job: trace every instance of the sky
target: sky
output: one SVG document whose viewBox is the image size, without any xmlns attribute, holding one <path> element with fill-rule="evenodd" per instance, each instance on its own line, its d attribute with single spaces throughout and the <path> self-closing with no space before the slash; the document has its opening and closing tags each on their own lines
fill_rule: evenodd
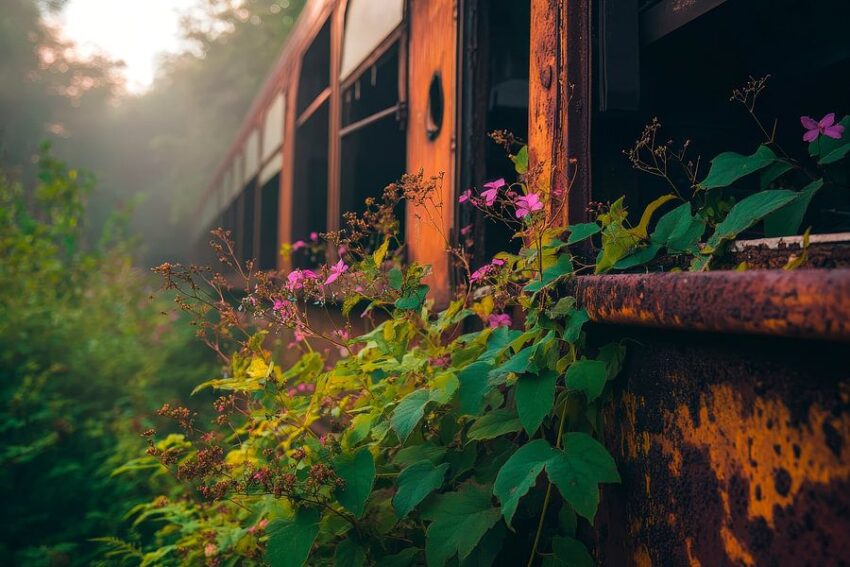
<svg viewBox="0 0 850 567">
<path fill-rule="evenodd" d="M 101 52 L 114 59 L 122 60 L 126 63 L 125 73 L 128 91 L 136 94 L 141 93 L 151 86 L 156 72 L 158 56 L 164 52 L 174 52 L 179 50 L 182 44 L 179 31 L 180 15 L 197 4 L 197 0 L 70 0 L 63 11 L 53 19 L 60 28 L 64 37 L 75 42 L 82 54 Z"/>
</svg>

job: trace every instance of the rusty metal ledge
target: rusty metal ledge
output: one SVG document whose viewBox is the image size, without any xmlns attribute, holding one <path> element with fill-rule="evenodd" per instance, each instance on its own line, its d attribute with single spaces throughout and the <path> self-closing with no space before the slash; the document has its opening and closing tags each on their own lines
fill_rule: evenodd
<svg viewBox="0 0 850 567">
<path fill-rule="evenodd" d="M 850 269 L 785 271 L 779 270 L 746 271 L 742 272 L 726 271 L 699 273 L 670 273 L 581 276 L 574 282 L 578 304 L 586 309 L 592 322 L 645 326 L 657 328 L 815 338 L 850 342 Z"/>
</svg>

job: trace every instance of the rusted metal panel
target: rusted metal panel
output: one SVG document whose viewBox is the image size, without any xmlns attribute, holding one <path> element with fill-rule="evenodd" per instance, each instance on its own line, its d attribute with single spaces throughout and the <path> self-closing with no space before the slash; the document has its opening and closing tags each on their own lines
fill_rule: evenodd
<svg viewBox="0 0 850 567">
<path fill-rule="evenodd" d="M 451 291 L 449 258 L 446 239 L 451 233 L 454 215 L 455 195 L 454 179 L 455 153 L 457 23 L 454 3 L 448 0 L 411 0 L 409 7 L 410 29 L 409 56 L 409 120 L 407 130 L 407 170 L 415 172 L 421 168 L 426 176 L 444 175 L 435 199 L 442 206 L 425 211 L 409 208 L 407 212 L 407 239 L 410 259 L 423 264 L 431 265 L 433 272 L 427 283 L 431 286 L 437 304 L 447 303 Z M 433 78 L 438 76 L 442 86 L 443 100 L 442 123 L 437 134 L 429 134 L 429 91 Z"/>
<path fill-rule="evenodd" d="M 575 285 L 578 299 L 593 321 L 625 325 L 732 333 L 748 333 L 800 337 L 814 337 L 846 341 L 850 340 L 850 269 L 832 270 L 764 270 L 737 272 L 675 273 L 634 274 L 578 277 Z"/>
<path fill-rule="evenodd" d="M 586 221 L 586 209 L 590 199 L 590 121 L 592 112 L 591 95 L 591 21 L 592 9 L 590 0 L 531 0 L 531 55 L 529 77 L 529 145 L 531 181 L 535 186 L 552 193 L 551 213 L 559 215 L 565 222 L 576 223 Z"/>
<path fill-rule="evenodd" d="M 613 400 L 605 414 L 607 446 L 613 450 L 624 483 L 605 488 L 597 521 L 596 555 L 602 566 L 657 565 L 752 566 L 845 565 L 850 553 L 850 469 L 850 380 L 844 344 L 791 339 L 613 328 L 591 334 L 596 345 L 609 340 L 626 340 L 629 346 L 624 371 L 615 384 Z"/>
</svg>

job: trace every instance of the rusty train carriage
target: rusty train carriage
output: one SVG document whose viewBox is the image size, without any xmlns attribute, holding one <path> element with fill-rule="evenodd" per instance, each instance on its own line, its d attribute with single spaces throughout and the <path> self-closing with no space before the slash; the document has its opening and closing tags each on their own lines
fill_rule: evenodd
<svg viewBox="0 0 850 567">
<path fill-rule="evenodd" d="M 620 155 L 655 112 L 680 136 L 695 126 L 710 133 L 702 141 L 710 151 L 727 141 L 734 126 L 725 105 L 729 90 L 750 73 L 775 72 L 780 94 L 776 107 L 791 113 L 850 99 L 850 40 L 838 33 L 811 39 L 824 21 L 850 21 L 848 2 L 830 0 L 310 0 L 199 207 L 198 237 L 217 224 L 233 230 L 244 258 L 257 257 L 263 269 L 288 268 L 278 254 L 280 244 L 339 226 L 340 216 L 407 170 L 443 175 L 441 223 L 446 234 L 472 221 L 481 258 L 507 245 L 506 237 L 454 205 L 459 190 L 508 173 L 503 155 L 486 141 L 486 132 L 503 127 L 528 140 L 539 187 L 562 188 L 572 183 L 564 210 L 570 222 L 584 222 L 588 203 L 623 195 L 639 211 L 656 190 L 636 177 Z M 629 354 L 606 418 L 606 437 L 621 466 L 623 485 L 605 490 L 597 528 L 585 538 L 595 542 L 595 556 L 605 565 L 841 565 L 850 562 L 850 375 L 846 354 L 850 331 L 850 251 L 845 235 L 826 235 L 811 245 L 813 270 L 595 276 L 578 278 L 575 292 L 592 319 L 591 343 L 620 338 L 629 343 Z M 432 288 L 438 303 L 449 298 L 453 277 L 438 234 L 407 211 L 408 257 L 433 266 Z M 763 268 L 781 266 L 798 243 L 736 243 L 732 259 Z M 826 64 L 815 63 L 818 48 L 836 54 Z M 815 76 L 822 89 L 805 89 Z"/>
</svg>

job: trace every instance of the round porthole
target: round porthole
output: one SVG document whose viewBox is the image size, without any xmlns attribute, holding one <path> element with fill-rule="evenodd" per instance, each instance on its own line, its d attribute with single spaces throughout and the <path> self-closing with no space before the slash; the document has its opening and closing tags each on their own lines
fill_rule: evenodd
<svg viewBox="0 0 850 567">
<path fill-rule="evenodd" d="M 435 140 L 439 135 L 442 125 L 444 113 L 444 96 L 442 82 L 438 71 L 433 76 L 429 86 L 428 99 L 428 105 L 426 129 L 426 133 L 429 140 Z"/>
</svg>

